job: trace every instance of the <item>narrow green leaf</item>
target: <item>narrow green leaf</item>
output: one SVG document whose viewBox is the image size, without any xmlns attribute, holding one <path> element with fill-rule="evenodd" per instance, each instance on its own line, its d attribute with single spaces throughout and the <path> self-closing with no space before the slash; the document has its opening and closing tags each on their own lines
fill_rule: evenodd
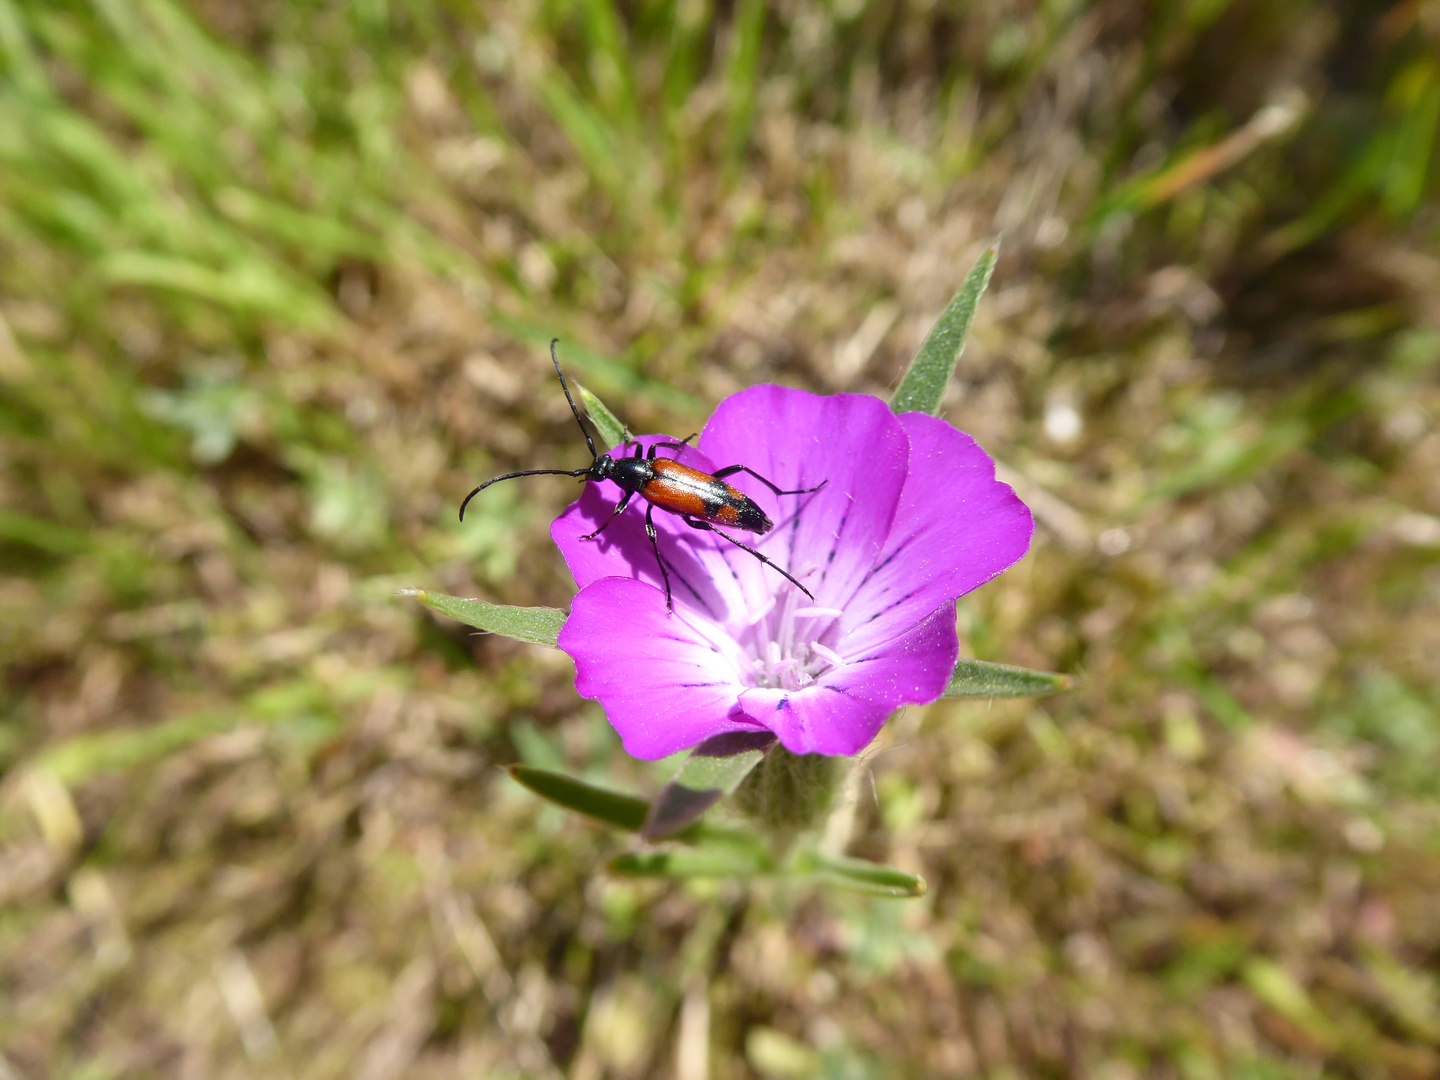
<svg viewBox="0 0 1440 1080">
<path fill-rule="evenodd" d="M 998 253 L 998 240 L 979 259 L 917 353 L 892 398 L 891 407 L 894 413 L 922 412 L 931 415 L 938 414 L 945 389 L 965 344 L 980 299 L 987 287 L 994 269 Z"/>
<path fill-rule="evenodd" d="M 634 439 L 629 430 L 605 405 L 599 398 L 583 385 L 576 383 L 576 389 L 587 415 L 596 429 L 607 449 L 613 449 L 617 446 Z"/>
<path fill-rule="evenodd" d="M 668 782 L 651 805 L 640 835 L 648 841 L 656 842 L 672 835 L 694 822 L 722 798 L 732 792 L 775 744 L 775 736 L 768 731 L 727 733 L 707 739 L 693 750 L 673 780 Z"/>
<path fill-rule="evenodd" d="M 807 877 L 830 886 L 872 895 L 899 898 L 911 898 L 923 896 L 928 889 L 924 878 L 897 869 L 852 858 L 827 856 L 811 849 L 800 849 L 792 859 L 790 871 L 793 875 Z"/>
<path fill-rule="evenodd" d="M 944 696 L 948 698 L 1009 698 L 1046 696 L 1070 689 L 1075 683 L 1075 677 L 962 658 L 958 662 Z"/>
<path fill-rule="evenodd" d="M 644 822 L 649 805 L 640 798 L 600 787 L 556 771 L 516 763 L 508 767 L 509 775 L 525 788 L 558 806 L 627 832 L 639 832 Z M 693 845 L 703 845 L 708 849 L 735 852 L 730 858 L 750 864 L 765 863 L 769 856 L 761 840 L 744 829 L 697 822 L 672 835 L 670 839 Z"/>
<path fill-rule="evenodd" d="M 513 765 L 508 768 L 509 774 L 520 784 L 541 797 L 564 808 L 628 832 L 637 832 L 643 824 L 648 807 L 642 799 L 598 787 L 560 773 L 521 765 Z"/>
<path fill-rule="evenodd" d="M 609 865 L 611 872 L 627 877 L 710 878 L 732 877 L 747 878 L 770 873 L 772 868 L 760 847 L 718 845 L 691 849 L 633 852 L 616 857 Z"/>
<path fill-rule="evenodd" d="M 413 588 L 399 590 L 399 595 L 413 597 L 432 610 L 480 630 L 535 644 L 556 647 L 558 636 L 568 616 L 563 610 L 544 607 L 522 607 L 490 604 L 479 600 L 460 598 Z"/>
</svg>

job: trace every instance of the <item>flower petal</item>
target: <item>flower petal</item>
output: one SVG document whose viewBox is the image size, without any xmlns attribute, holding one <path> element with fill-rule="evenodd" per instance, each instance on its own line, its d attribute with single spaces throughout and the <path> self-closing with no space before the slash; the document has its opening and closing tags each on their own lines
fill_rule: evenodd
<svg viewBox="0 0 1440 1080">
<path fill-rule="evenodd" d="M 835 606 L 833 599 L 851 596 L 878 556 L 890 529 L 906 474 L 910 447 L 898 420 L 879 399 L 862 395 L 820 396 L 768 384 L 747 389 L 723 401 L 701 435 L 700 446 L 719 467 L 742 463 L 785 491 L 826 484 L 813 494 L 776 497 L 765 485 L 741 471 L 726 480 L 760 503 L 777 525 L 756 545 L 808 587 L 821 606 Z"/>
<path fill-rule="evenodd" d="M 577 694 L 600 703 L 630 756 L 652 761 L 693 746 L 711 736 L 727 732 L 758 729 L 757 723 L 740 710 L 737 658 L 733 645 L 701 620 L 689 620 L 668 612 L 660 590 L 631 578 L 609 577 L 592 582 L 578 593 L 557 644 L 575 661 Z"/>
<path fill-rule="evenodd" d="M 970 436 L 933 417 L 914 412 L 898 418 L 910 441 L 910 465 L 890 532 L 881 555 L 852 596 L 839 605 L 845 609 L 838 649 L 847 658 L 868 652 L 946 604 L 997 576 L 1025 554 L 1034 531 L 1031 514 L 1010 487 L 994 479 L 994 463 Z"/>
<path fill-rule="evenodd" d="M 876 653 L 828 672 L 815 684 L 797 692 L 764 687 L 744 691 L 738 700 L 745 713 L 776 733 L 783 745 L 794 753 L 855 755 L 872 741 L 888 717 L 902 705 L 928 703 L 940 697 L 947 685 L 958 655 L 958 641 L 953 610 L 948 604 Z"/>
</svg>

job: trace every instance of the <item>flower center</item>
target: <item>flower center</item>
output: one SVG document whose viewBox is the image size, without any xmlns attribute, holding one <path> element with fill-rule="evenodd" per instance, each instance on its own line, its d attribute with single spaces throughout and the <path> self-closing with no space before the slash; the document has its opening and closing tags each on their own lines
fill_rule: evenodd
<svg viewBox="0 0 1440 1080">
<path fill-rule="evenodd" d="M 749 658 L 754 686 L 794 691 L 804 689 L 832 668 L 843 666 L 845 661 L 832 647 L 838 634 L 842 613 L 839 609 L 816 606 L 812 600 L 794 588 L 784 588 L 779 596 L 772 594 L 761 608 L 749 617 L 748 624 L 736 637 Z"/>
</svg>

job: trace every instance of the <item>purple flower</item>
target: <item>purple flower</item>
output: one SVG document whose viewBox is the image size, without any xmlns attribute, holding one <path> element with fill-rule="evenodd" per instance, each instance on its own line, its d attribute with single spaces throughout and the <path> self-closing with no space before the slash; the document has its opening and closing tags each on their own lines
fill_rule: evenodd
<svg viewBox="0 0 1440 1080">
<path fill-rule="evenodd" d="M 658 566 L 644 528 L 644 508 L 633 506 L 595 541 L 579 540 L 605 520 L 621 493 L 612 483 L 591 484 L 552 526 L 552 534 L 580 588 L 558 642 L 576 663 L 576 692 L 601 704 L 631 756 L 652 761 L 727 732 L 769 730 L 792 752 L 852 756 L 867 745 L 898 706 L 935 701 L 948 685 L 959 652 L 953 601 L 1007 569 L 1026 552 L 1034 529 L 1030 513 L 1010 488 L 994 479 L 994 464 L 969 436 L 926 414 L 893 415 L 880 399 L 858 395 L 820 396 L 774 386 L 758 386 L 721 402 L 694 449 L 666 454 L 709 474 L 726 465 L 745 464 L 784 490 L 826 485 L 816 493 L 778 497 L 743 472 L 726 480 L 758 502 L 777 526 L 763 537 L 729 530 L 795 576 L 815 595 L 813 600 L 757 559 L 663 511 L 654 514 L 661 552 L 670 568 L 675 610 L 667 613 Z"/>
</svg>

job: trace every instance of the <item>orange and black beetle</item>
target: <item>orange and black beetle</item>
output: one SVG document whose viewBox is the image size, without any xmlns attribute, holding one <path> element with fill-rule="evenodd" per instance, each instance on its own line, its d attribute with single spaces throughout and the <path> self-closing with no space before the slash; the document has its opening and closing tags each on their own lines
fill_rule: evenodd
<svg viewBox="0 0 1440 1080">
<path fill-rule="evenodd" d="M 495 477 L 472 490 L 459 507 L 462 522 L 467 503 L 487 487 L 504 480 L 533 475 L 565 475 L 591 482 L 611 480 L 625 492 L 609 517 L 598 529 L 580 539 L 593 540 L 624 512 L 635 494 L 649 502 L 644 523 L 664 581 L 667 610 L 674 612 L 668 568 L 660 552 L 652 513 L 657 508 L 677 515 L 693 529 L 712 532 L 750 554 L 786 578 L 813 600 L 813 594 L 791 575 L 757 550 L 714 528 L 718 525 L 762 535 L 773 529 L 773 523 L 753 500 L 724 482 L 723 478 L 743 472 L 764 484 L 778 496 L 811 493 L 825 485 L 786 492 L 744 465 L 730 465 L 711 475 L 656 455 L 659 448 L 683 450 L 695 434 L 680 442 L 654 443 L 646 453 L 638 444 L 633 456 L 617 458 L 599 454 L 573 403 L 556 354 L 557 339 L 551 342 L 552 359 L 568 402 L 592 455 L 592 466 L 574 471 L 550 469 L 528 470 Z"/>
</svg>

